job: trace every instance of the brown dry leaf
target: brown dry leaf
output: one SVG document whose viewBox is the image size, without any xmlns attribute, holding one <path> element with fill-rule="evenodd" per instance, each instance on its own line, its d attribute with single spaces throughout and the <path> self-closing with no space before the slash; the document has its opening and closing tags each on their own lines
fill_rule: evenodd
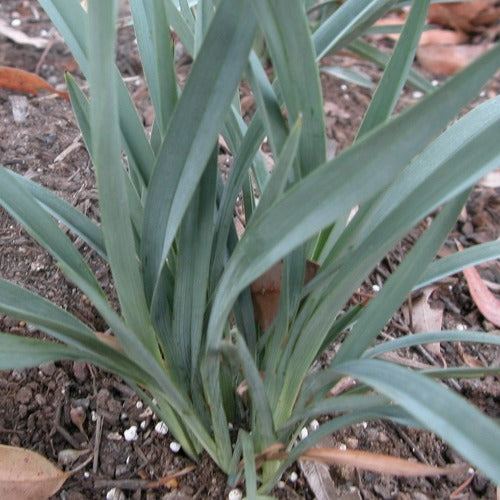
<svg viewBox="0 0 500 500">
<path fill-rule="evenodd" d="M 477 306 L 479 310 L 486 319 L 496 326 L 500 328 L 500 301 L 491 293 L 479 274 L 475 267 L 462 270 L 466 279 L 472 299 Z"/>
<path fill-rule="evenodd" d="M 3 500 L 43 500 L 47 499 L 58 491 L 69 476 L 69 473 L 63 472 L 42 456 L 34 452 L 20 448 L 0 445 L 0 498 Z"/>
<path fill-rule="evenodd" d="M 281 283 L 283 270 L 283 262 L 278 262 L 251 284 L 251 291 L 255 317 L 261 329 L 264 331 L 271 325 L 276 316 L 279 307 Z M 306 284 L 314 278 L 319 267 L 319 265 L 311 261 L 307 261 L 304 282 Z"/>
<path fill-rule="evenodd" d="M 492 43 L 477 45 L 424 45 L 419 47 L 417 51 L 417 58 L 421 66 L 427 70 L 437 75 L 451 75 L 463 69 L 474 60 L 492 47 Z"/>
<path fill-rule="evenodd" d="M 491 23 L 498 22 L 498 17 L 494 18 L 493 14 L 497 12 L 497 8 L 494 4 L 496 0 L 478 0 L 474 1 L 446 3 L 441 4 L 437 3 L 429 6 L 428 23 L 437 24 L 444 27 L 449 27 L 457 30 L 469 32 L 477 32 L 479 26 L 483 26 L 492 19 Z"/>
<path fill-rule="evenodd" d="M 436 287 L 427 287 L 423 289 L 422 294 L 416 302 L 414 303 L 412 313 L 412 320 L 415 331 L 428 332 L 432 332 L 441 331 L 443 320 L 443 316 L 444 312 L 443 308 L 433 308 L 429 302 L 432 294 L 436 289 Z M 439 357 L 444 364 L 444 360 L 442 357 L 439 342 L 434 342 L 432 343 L 426 344 L 426 348 L 435 355 Z"/>
<path fill-rule="evenodd" d="M 383 474 L 411 477 L 416 477 L 436 475 L 448 475 L 460 473 L 467 470 L 468 466 L 464 465 L 445 467 L 437 467 L 386 455 L 364 451 L 356 450 L 344 450 L 333 448 L 312 448 L 301 456 L 301 460 L 309 460 L 318 461 L 334 465 L 346 465 Z"/>
<path fill-rule="evenodd" d="M 18 92 L 29 94 L 37 95 L 41 89 L 58 95 L 65 100 L 69 100 L 69 96 L 67 92 L 58 91 L 43 79 L 35 74 L 21 69 L 3 66 L 0 66 L 0 87 Z"/>
<path fill-rule="evenodd" d="M 432 29 L 422 33 L 419 43 L 419 45 L 453 45 L 462 44 L 468 41 L 469 38 L 468 35 L 461 31 L 456 31 L 444 29 Z"/>
<path fill-rule="evenodd" d="M 338 492 L 335 487 L 335 485 L 330 473 L 328 464 L 318 461 L 305 461 L 299 460 L 298 464 L 317 500 L 329 500 L 333 498 L 338 498 Z M 320 443 L 312 449 L 330 447 L 335 445 L 331 436 L 327 436 L 320 441 Z"/>
</svg>

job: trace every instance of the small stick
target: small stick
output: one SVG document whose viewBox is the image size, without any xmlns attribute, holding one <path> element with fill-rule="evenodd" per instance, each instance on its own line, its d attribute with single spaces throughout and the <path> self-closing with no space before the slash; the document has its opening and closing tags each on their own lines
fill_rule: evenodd
<svg viewBox="0 0 500 500">
<path fill-rule="evenodd" d="M 94 445 L 93 458 L 93 473 L 96 474 L 98 470 L 99 456 L 103 424 L 103 417 L 97 413 L 96 428 Z"/>
</svg>

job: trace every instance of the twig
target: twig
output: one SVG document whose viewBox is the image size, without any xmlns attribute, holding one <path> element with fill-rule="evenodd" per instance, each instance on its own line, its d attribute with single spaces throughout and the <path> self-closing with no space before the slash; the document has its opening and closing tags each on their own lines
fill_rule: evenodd
<svg viewBox="0 0 500 500">
<path fill-rule="evenodd" d="M 97 413 L 96 426 L 93 457 L 93 473 L 96 474 L 98 470 L 99 457 L 101 440 L 102 435 L 103 421 L 103 417 Z"/>
<path fill-rule="evenodd" d="M 148 484 L 151 482 L 147 480 L 127 479 L 119 480 L 95 479 L 94 484 L 94 488 L 98 489 L 119 488 L 123 490 L 130 490 L 145 489 L 149 488 Z"/>
</svg>

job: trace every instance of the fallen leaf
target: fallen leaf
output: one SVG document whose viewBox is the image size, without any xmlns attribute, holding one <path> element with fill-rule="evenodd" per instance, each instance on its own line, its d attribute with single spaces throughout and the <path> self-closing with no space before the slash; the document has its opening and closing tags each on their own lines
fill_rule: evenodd
<svg viewBox="0 0 500 500">
<path fill-rule="evenodd" d="M 497 327 L 500 327 L 500 301 L 491 293 L 479 274 L 475 267 L 462 270 L 466 279 L 472 299 L 484 317 Z"/>
<path fill-rule="evenodd" d="M 456 31 L 445 29 L 434 29 L 423 32 L 419 41 L 419 45 L 451 45 L 462 44 L 468 41 L 469 37 L 464 32 L 460 31 Z"/>
<path fill-rule="evenodd" d="M 463 69 L 482 54 L 492 47 L 492 44 L 483 44 L 481 45 L 426 45 L 420 46 L 417 50 L 417 58 L 421 66 L 432 73 L 438 75 L 451 75 Z"/>
<path fill-rule="evenodd" d="M 433 308 L 429 302 L 432 294 L 436 289 L 436 287 L 428 287 L 423 289 L 422 294 L 417 301 L 413 304 L 412 315 L 412 320 L 415 331 L 428 332 L 432 332 L 441 331 L 443 320 L 444 310 L 442 307 L 438 308 Z M 440 343 L 437 342 L 426 344 L 425 348 L 440 358 L 444 366 L 445 363 L 441 353 Z"/>
<path fill-rule="evenodd" d="M 312 448 L 302 455 L 300 459 L 318 461 L 334 465 L 346 465 L 383 474 L 394 475 L 408 477 L 416 477 L 436 475 L 450 475 L 464 472 L 468 469 L 468 465 L 463 465 L 444 467 L 438 467 L 382 454 L 357 450 L 344 450 L 333 448 Z"/>
<path fill-rule="evenodd" d="M 15 29 L 10 26 L 2 19 L 0 19 L 0 34 L 8 38 L 17 44 L 22 45 L 30 45 L 38 49 L 44 49 L 48 44 L 48 40 L 44 38 L 40 37 L 30 37 L 23 32 L 19 30 Z"/>
<path fill-rule="evenodd" d="M 311 489 L 317 500 L 328 500 L 334 498 L 338 498 L 338 492 L 335 487 L 335 485 L 330 473 L 328 464 L 318 461 L 305 461 L 299 460 L 298 464 Z M 313 449 L 328 447 L 335 445 L 331 436 L 326 436 Z"/>
<path fill-rule="evenodd" d="M 0 445 L 0 498 L 3 500 L 43 500 L 47 499 L 58 491 L 69 476 L 69 473 L 63 472 L 42 456 L 34 452 L 20 448 Z"/>
<path fill-rule="evenodd" d="M 277 314 L 279 306 L 281 285 L 283 269 L 283 262 L 278 262 L 251 284 L 251 291 L 255 317 L 261 329 L 264 331 L 271 325 Z M 307 261 L 304 282 L 305 285 L 314 278 L 319 267 L 319 265 L 311 261 Z"/>
<path fill-rule="evenodd" d="M 3 66 L 0 66 L 0 87 L 18 92 L 29 94 L 37 95 L 41 89 L 58 95 L 65 100 L 69 100 L 69 96 L 67 92 L 58 91 L 43 79 L 35 74 L 21 69 Z"/>
<path fill-rule="evenodd" d="M 428 15 L 428 22 L 432 24 L 437 24 L 444 27 L 449 27 L 458 30 L 473 33 L 479 31 L 478 27 L 484 24 L 488 20 L 492 18 L 491 13 L 496 11 L 494 0 L 476 0 L 476 1 L 444 3 L 437 3 L 430 5 Z M 498 17 L 493 22 L 498 21 Z"/>
</svg>

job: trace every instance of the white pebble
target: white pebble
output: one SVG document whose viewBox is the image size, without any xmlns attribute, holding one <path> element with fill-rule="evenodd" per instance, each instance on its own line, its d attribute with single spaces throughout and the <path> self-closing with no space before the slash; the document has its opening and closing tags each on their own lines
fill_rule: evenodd
<svg viewBox="0 0 500 500">
<path fill-rule="evenodd" d="M 379 292 L 380 290 L 380 286 L 376 284 L 375 283 L 372 287 L 372 290 L 375 292 Z"/>
<path fill-rule="evenodd" d="M 439 85 L 439 81 L 434 79 L 434 80 L 431 81 L 431 84 L 435 87 Z"/>
<path fill-rule="evenodd" d="M 282 489 L 285 488 L 285 482 L 281 480 L 282 481 L 279 481 L 277 485 L 278 487 L 278 488 Z"/>
<path fill-rule="evenodd" d="M 91 478 L 90 477 L 90 473 L 87 471 L 85 471 L 83 475 L 85 479 Z"/>
<path fill-rule="evenodd" d="M 129 442 L 136 441 L 138 437 L 137 432 L 137 426 L 133 425 L 132 426 L 125 430 L 123 434 L 126 441 Z"/>
<path fill-rule="evenodd" d="M 318 429 L 320 425 L 318 421 L 315 419 L 310 422 L 310 428 L 313 432 L 314 431 Z"/>
<path fill-rule="evenodd" d="M 142 401 L 137 401 L 135 406 L 136 406 L 137 409 L 142 409 L 143 405 Z"/>
<path fill-rule="evenodd" d="M 92 410 L 91 414 L 91 418 L 92 422 L 96 422 L 98 417 L 97 412 L 94 410 Z"/>
<path fill-rule="evenodd" d="M 106 500 L 125 500 L 125 496 L 123 492 L 120 489 L 116 488 L 112 488 L 107 492 L 106 496 Z"/>
<path fill-rule="evenodd" d="M 148 424 L 147 421 L 143 420 L 145 421 L 141 421 L 140 426 L 141 429 L 144 430 L 146 429 Z"/>
<path fill-rule="evenodd" d="M 424 94 L 422 93 L 424 92 L 419 91 L 415 91 L 412 93 L 412 97 L 415 99 L 419 99 L 422 98 Z"/>
<path fill-rule="evenodd" d="M 348 449 L 347 448 L 346 444 L 342 443 L 339 445 L 339 449 L 344 451 Z"/>
<path fill-rule="evenodd" d="M 295 472 L 293 472 L 291 473 L 289 478 L 292 483 L 295 483 L 297 481 L 298 477 L 297 473 Z"/>
<path fill-rule="evenodd" d="M 228 495 L 228 500 L 240 500 L 244 497 L 243 496 L 242 492 L 238 489 L 234 489 L 230 491 Z"/>
<path fill-rule="evenodd" d="M 177 453 L 180 451 L 181 447 L 181 446 L 178 442 L 172 441 L 169 446 L 170 448 L 173 453 Z"/>
<path fill-rule="evenodd" d="M 162 420 L 155 425 L 155 430 L 158 434 L 162 435 L 166 435 L 168 432 L 168 426 Z"/>
<path fill-rule="evenodd" d="M 308 431 L 305 427 L 301 429 L 300 434 L 300 439 L 303 440 L 307 438 L 308 436 Z"/>
<path fill-rule="evenodd" d="M 13 27 L 17 27 L 21 26 L 21 22 L 22 23 L 20 19 L 13 19 L 11 22 L 11 26 Z"/>
</svg>

